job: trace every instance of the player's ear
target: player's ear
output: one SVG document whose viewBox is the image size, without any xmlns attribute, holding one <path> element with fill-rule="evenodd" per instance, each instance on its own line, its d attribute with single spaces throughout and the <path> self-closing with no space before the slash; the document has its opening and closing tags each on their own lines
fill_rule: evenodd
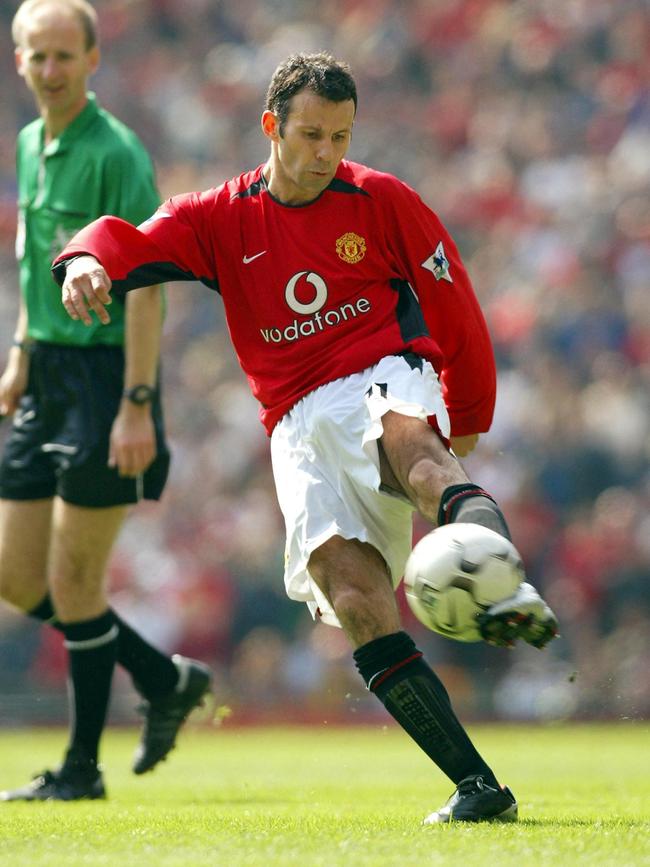
<svg viewBox="0 0 650 867">
<path fill-rule="evenodd" d="M 261 120 L 261 124 L 264 135 L 273 141 L 277 141 L 280 136 L 279 133 L 279 124 L 277 116 L 269 110 L 265 110 L 262 115 Z"/>
</svg>

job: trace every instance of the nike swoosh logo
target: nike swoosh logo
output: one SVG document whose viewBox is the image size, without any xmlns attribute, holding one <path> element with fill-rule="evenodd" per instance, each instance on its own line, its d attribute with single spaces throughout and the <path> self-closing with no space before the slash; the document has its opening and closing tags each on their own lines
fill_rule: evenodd
<svg viewBox="0 0 650 867">
<path fill-rule="evenodd" d="M 160 219 L 167 218 L 171 218 L 172 214 L 165 212 L 161 211 L 155 213 L 143 222 L 136 227 L 140 228 Z"/>
<path fill-rule="evenodd" d="M 268 251 L 265 250 L 251 256 L 244 255 L 243 260 L 242 260 L 244 264 L 248 264 L 259 257 L 263 255 Z"/>
</svg>

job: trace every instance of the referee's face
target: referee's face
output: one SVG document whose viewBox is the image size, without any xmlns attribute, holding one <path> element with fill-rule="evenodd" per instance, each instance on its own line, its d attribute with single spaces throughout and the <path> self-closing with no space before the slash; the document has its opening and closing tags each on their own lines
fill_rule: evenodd
<svg viewBox="0 0 650 867">
<path fill-rule="evenodd" d="M 306 88 L 293 96 L 288 117 L 281 136 L 277 116 L 267 110 L 262 117 L 263 130 L 272 142 L 272 153 L 268 166 L 270 175 L 267 179 L 271 193 L 283 202 L 289 204 L 302 204 L 315 199 L 330 183 L 350 144 L 355 109 L 353 100 L 334 102 L 319 96 Z"/>
<path fill-rule="evenodd" d="M 85 34 L 80 20 L 70 9 L 54 2 L 37 8 L 28 18 L 22 31 L 21 43 L 16 50 L 16 62 L 18 71 L 34 94 L 40 112 L 46 122 L 46 126 L 53 135 L 57 135 L 73 120 L 86 104 L 87 80 L 98 66 L 99 52 L 97 46 L 87 50 Z"/>
</svg>

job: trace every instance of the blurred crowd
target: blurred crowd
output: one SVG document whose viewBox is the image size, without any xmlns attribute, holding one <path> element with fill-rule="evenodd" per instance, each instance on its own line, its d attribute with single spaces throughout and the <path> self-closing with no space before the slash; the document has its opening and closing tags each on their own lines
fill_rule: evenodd
<svg viewBox="0 0 650 867">
<path fill-rule="evenodd" d="M 644 717 L 650 714 L 650 116 L 650 13 L 646 0 L 169 0 L 98 0 L 104 61 L 93 83 L 100 101 L 137 131 L 154 156 L 162 195 L 209 187 L 265 160 L 268 147 L 258 128 L 266 84 L 277 63 L 292 51 L 326 49 L 352 63 L 361 99 L 350 157 L 404 178 L 444 220 L 460 248 L 491 328 L 500 369 L 495 425 L 466 464 L 471 477 L 498 497 L 530 575 L 560 617 L 562 636 L 542 653 L 525 646 L 510 652 L 444 640 L 419 627 L 403 604 L 405 620 L 467 718 L 534 719 Z M 341 631 L 312 623 L 306 608 L 285 598 L 282 577 L 284 531 L 272 486 L 268 442 L 227 338 L 219 297 L 198 284 L 171 284 L 163 352 L 165 404 L 173 456 L 171 479 L 162 503 L 137 506 L 122 536 L 110 568 L 115 608 L 161 647 L 205 659 L 216 669 L 218 716 L 240 721 L 283 718 L 343 721 L 383 717 L 362 689 Z M 63 653 L 60 636 L 0 607 L 0 724 L 30 718 L 36 696 L 63 696 Z M 0 348 L 10 346 L 16 310 L 14 138 L 19 128 L 35 116 L 31 96 L 14 74 L 9 26 L 16 2 L 0 5 L 2 96 L 0 103 Z M 128 718 L 132 697 L 127 680 L 119 680 L 113 713 Z M 417 519 L 415 538 L 428 529 Z"/>
</svg>

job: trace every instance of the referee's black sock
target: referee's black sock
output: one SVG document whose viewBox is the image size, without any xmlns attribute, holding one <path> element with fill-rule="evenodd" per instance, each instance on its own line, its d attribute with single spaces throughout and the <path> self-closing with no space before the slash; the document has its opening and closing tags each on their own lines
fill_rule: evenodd
<svg viewBox="0 0 650 867">
<path fill-rule="evenodd" d="M 96 767 L 100 737 L 104 727 L 109 703 L 112 677 L 116 659 L 118 630 L 112 611 L 108 611 L 98 617 L 85 621 L 65 624 L 61 626 L 65 639 L 65 645 L 69 655 L 69 691 L 71 718 L 70 742 L 64 766 L 69 771 L 81 771 Z"/>
<path fill-rule="evenodd" d="M 109 609 L 119 630 L 117 646 L 117 661 L 131 676 L 137 690 L 148 700 L 156 699 L 172 691 L 178 682 L 178 670 L 170 658 L 151 645 L 135 631 L 113 611 Z M 26 613 L 30 616 L 47 623 L 59 631 L 63 631 L 62 625 L 57 619 L 49 594 L 36 606 Z"/>
<path fill-rule="evenodd" d="M 450 779 L 456 783 L 470 775 L 481 774 L 489 785 L 498 786 L 492 771 L 479 754 L 452 709 L 447 691 L 430 667 L 426 664 L 409 635 L 402 631 L 369 642 L 354 651 L 355 663 L 369 690 L 377 695 L 391 715 Z"/>
</svg>

